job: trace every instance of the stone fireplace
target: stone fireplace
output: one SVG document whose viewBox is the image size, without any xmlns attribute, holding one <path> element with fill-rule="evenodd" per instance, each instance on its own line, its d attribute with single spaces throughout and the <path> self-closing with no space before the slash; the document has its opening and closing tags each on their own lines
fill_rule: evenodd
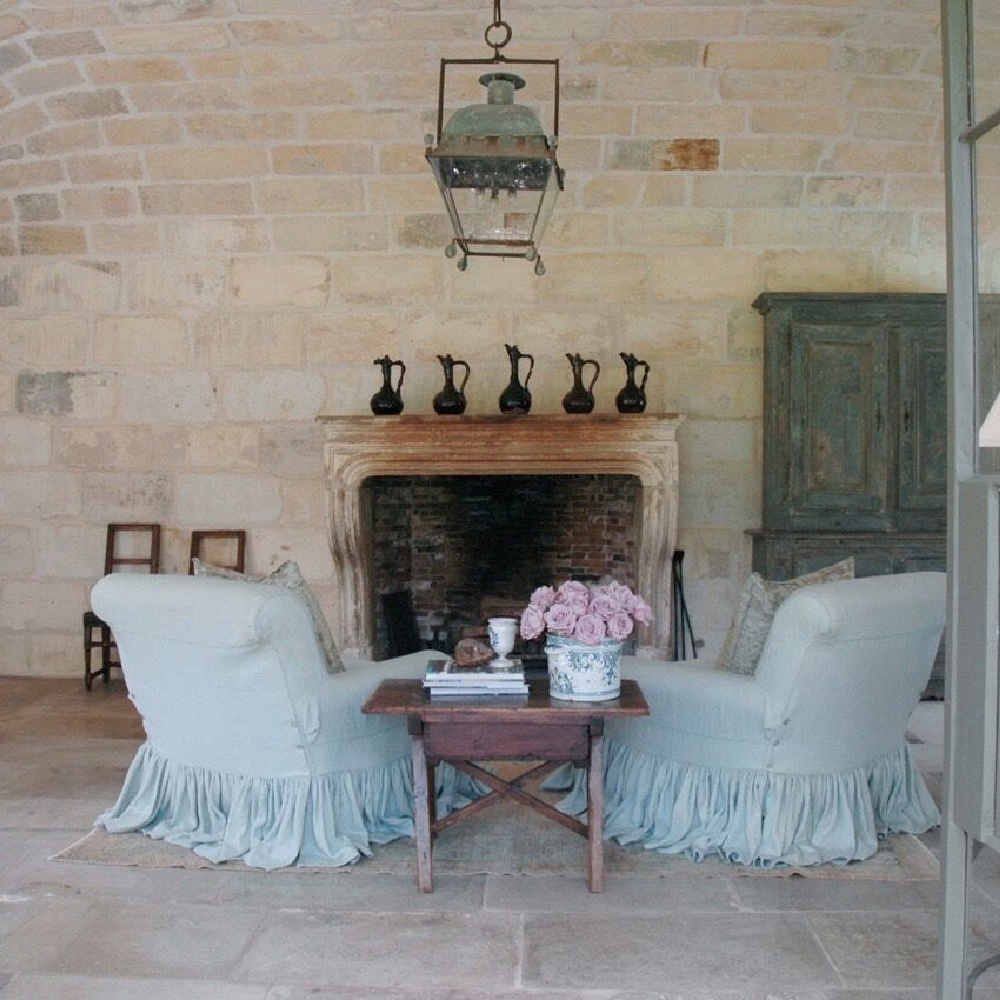
<svg viewBox="0 0 1000 1000">
<path fill-rule="evenodd" d="M 326 428 L 327 525 L 334 566 L 334 586 L 338 616 L 338 641 L 344 650 L 371 658 L 376 638 L 375 593 L 373 583 L 372 520 L 366 506 L 371 500 L 370 481 L 384 477 L 501 477 L 598 476 L 633 477 L 637 483 L 629 576 L 654 608 L 655 622 L 639 640 L 665 657 L 670 641 L 670 564 L 677 533 L 678 465 L 676 432 L 681 416 L 561 415 L 500 415 L 487 417 L 320 417 Z"/>
</svg>

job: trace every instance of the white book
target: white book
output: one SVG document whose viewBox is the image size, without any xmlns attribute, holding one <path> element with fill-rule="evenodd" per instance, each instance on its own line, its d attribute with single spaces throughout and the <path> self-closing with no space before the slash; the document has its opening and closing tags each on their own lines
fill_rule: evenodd
<svg viewBox="0 0 1000 1000">
<path fill-rule="evenodd" d="M 523 683 L 519 686 L 489 687 L 475 687 L 470 685 L 461 687 L 449 686 L 444 688 L 428 686 L 429 693 L 432 698 L 458 698 L 487 695 L 496 696 L 525 695 L 529 694 L 529 687 Z"/>
<path fill-rule="evenodd" d="M 429 660 L 425 673 L 425 684 L 456 685 L 470 685 L 474 686 L 487 685 L 503 682 L 524 683 L 524 671 L 520 660 L 512 660 L 508 668 L 500 670 L 492 668 L 490 664 L 476 667 L 460 667 L 450 660 Z"/>
</svg>

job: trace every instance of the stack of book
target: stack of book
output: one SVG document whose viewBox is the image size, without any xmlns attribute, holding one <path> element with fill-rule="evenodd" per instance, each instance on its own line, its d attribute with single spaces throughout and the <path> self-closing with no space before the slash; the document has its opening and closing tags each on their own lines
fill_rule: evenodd
<svg viewBox="0 0 1000 1000">
<path fill-rule="evenodd" d="M 476 667 L 459 666 L 451 658 L 430 660 L 425 671 L 424 686 L 432 698 L 491 695 L 526 695 L 529 689 L 525 681 L 523 668 L 520 660 L 512 660 L 506 666 L 496 667 L 489 663 Z"/>
</svg>

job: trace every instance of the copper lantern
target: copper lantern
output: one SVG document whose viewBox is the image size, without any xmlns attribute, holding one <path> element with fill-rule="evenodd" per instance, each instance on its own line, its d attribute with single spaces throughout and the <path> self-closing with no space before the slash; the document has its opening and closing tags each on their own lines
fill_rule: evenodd
<svg viewBox="0 0 1000 1000">
<path fill-rule="evenodd" d="M 486 43 L 495 50 L 491 59 L 441 59 L 436 138 L 428 134 L 426 154 L 448 212 L 455 237 L 444 252 L 451 258 L 461 253 L 457 266 L 464 271 L 471 256 L 520 257 L 535 264 L 536 275 L 545 272 L 539 249 L 557 199 L 564 186 L 564 173 L 557 161 L 559 106 L 559 60 L 510 60 L 500 52 L 510 39 L 512 30 L 500 17 L 499 0 L 494 1 L 494 22 L 485 30 Z M 525 87 L 525 79 L 507 69 L 512 66 L 551 67 L 553 79 L 553 130 L 547 134 L 535 110 L 515 102 L 515 93 Z M 449 66 L 486 66 L 491 68 L 478 79 L 486 89 L 486 102 L 462 107 L 444 121 L 446 77 Z"/>
</svg>

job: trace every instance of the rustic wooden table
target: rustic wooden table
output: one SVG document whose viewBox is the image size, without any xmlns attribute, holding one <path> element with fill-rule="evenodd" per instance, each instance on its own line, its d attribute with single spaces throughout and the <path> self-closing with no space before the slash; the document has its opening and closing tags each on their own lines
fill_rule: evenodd
<svg viewBox="0 0 1000 1000">
<path fill-rule="evenodd" d="M 550 697 L 547 679 L 530 682 L 530 693 L 525 696 L 482 696 L 457 699 L 430 699 L 420 680 L 385 680 L 361 708 L 364 713 L 406 715 L 413 744 L 412 752 L 418 883 L 420 892 L 432 892 L 432 838 L 438 832 L 505 798 L 513 799 L 588 839 L 588 885 L 591 892 L 603 892 L 603 809 L 604 723 L 607 718 L 649 715 L 649 707 L 636 681 L 623 680 L 619 699 L 601 702 L 561 701 Z M 562 813 L 521 787 L 525 779 L 541 777 L 567 761 L 588 766 L 588 824 Z M 443 760 L 493 789 L 489 794 L 439 820 L 435 814 L 434 765 Z M 539 765 L 509 782 L 472 763 L 476 760 L 541 760 Z"/>
</svg>

